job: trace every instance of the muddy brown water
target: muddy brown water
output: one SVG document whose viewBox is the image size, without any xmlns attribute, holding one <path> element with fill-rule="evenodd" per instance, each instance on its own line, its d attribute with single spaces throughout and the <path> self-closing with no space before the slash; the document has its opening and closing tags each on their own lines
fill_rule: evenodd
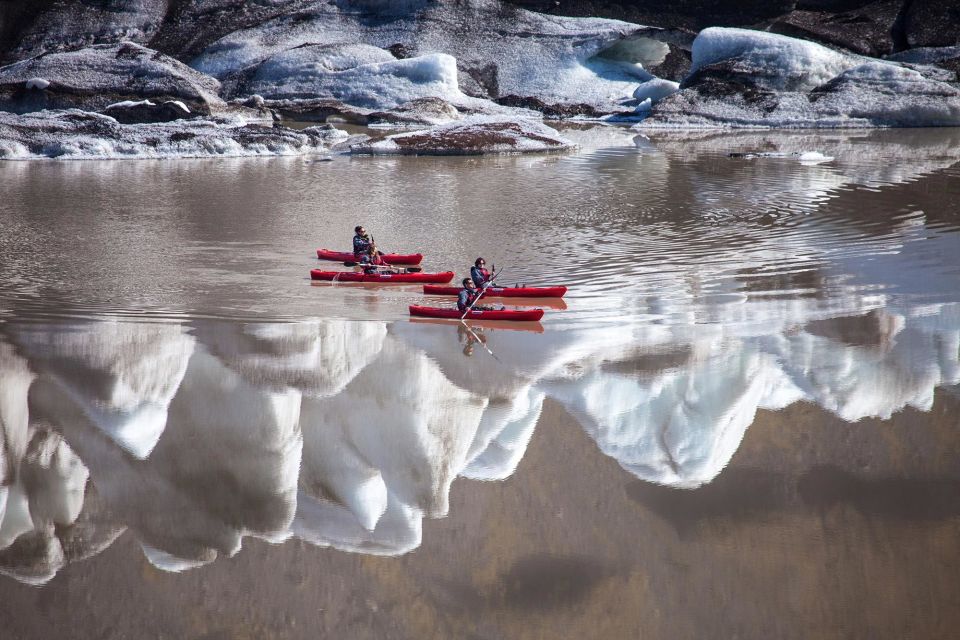
<svg viewBox="0 0 960 640">
<path fill-rule="evenodd" d="M 304 158 L 0 163 L 0 627 L 3 638 L 578 638 L 955 637 L 960 597 L 960 132 L 952 130 L 805 133 L 637 134 L 619 127 L 566 129 L 582 146 L 575 154 L 484 158 Z M 506 283 L 567 284 L 571 292 L 535 325 L 411 322 L 405 307 L 425 300 L 418 288 L 311 283 L 310 268 L 346 268 L 315 259 L 316 247 L 347 249 L 354 224 L 365 224 L 384 249 L 425 253 L 424 268 L 464 273 L 478 254 L 503 268 Z"/>
</svg>

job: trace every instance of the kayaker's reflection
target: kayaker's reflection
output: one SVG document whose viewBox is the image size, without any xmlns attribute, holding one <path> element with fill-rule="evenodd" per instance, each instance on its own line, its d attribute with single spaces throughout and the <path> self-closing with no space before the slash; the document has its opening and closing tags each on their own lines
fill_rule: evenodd
<svg viewBox="0 0 960 640">
<path fill-rule="evenodd" d="M 463 324 L 459 324 L 457 329 L 459 342 L 463 344 L 463 354 L 468 357 L 473 355 L 475 346 L 478 342 L 485 345 L 487 342 L 487 337 L 484 333 L 483 329 L 479 327 L 473 328 L 469 328 Z"/>
<path fill-rule="evenodd" d="M 471 278 L 464 278 L 462 281 L 462 288 L 458 295 L 457 309 L 461 312 L 465 312 L 469 309 L 473 311 L 486 311 L 501 310 L 506 307 L 485 306 L 474 304 L 480 296 L 482 292 L 476 286 Z"/>
</svg>

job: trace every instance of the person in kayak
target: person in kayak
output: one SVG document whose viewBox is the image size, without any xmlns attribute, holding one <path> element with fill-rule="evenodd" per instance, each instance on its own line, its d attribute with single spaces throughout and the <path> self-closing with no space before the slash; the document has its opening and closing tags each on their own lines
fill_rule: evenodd
<svg viewBox="0 0 960 640">
<path fill-rule="evenodd" d="M 482 288 L 489 285 L 488 284 L 492 279 L 492 273 L 485 268 L 485 260 L 481 257 L 476 259 L 474 266 L 470 270 L 470 276 L 473 283 L 477 288 Z"/>
<path fill-rule="evenodd" d="M 479 311 L 488 311 L 497 310 L 495 307 L 476 305 L 472 303 L 483 293 L 475 287 L 474 281 L 470 278 L 464 278 L 462 281 L 462 288 L 458 296 L 457 307 L 460 312 L 464 312 L 468 309 Z M 502 310 L 504 307 L 500 307 Z"/>
<path fill-rule="evenodd" d="M 367 254 L 371 245 L 373 244 L 373 241 L 362 225 L 355 227 L 355 235 L 353 239 L 353 250 L 355 257 L 359 258 Z"/>
<path fill-rule="evenodd" d="M 368 247 L 366 253 L 359 257 L 358 264 L 363 268 L 364 274 L 373 274 L 377 273 L 392 274 L 400 273 L 400 271 L 393 269 L 385 269 L 386 263 L 382 258 L 382 254 L 377 249 L 375 243 L 371 242 Z"/>
</svg>

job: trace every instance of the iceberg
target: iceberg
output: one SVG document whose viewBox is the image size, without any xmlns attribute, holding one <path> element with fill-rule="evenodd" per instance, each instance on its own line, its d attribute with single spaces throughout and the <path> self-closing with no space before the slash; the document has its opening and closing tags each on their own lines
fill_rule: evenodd
<svg viewBox="0 0 960 640">
<path fill-rule="evenodd" d="M 255 68 L 277 55 L 308 45 L 364 44 L 403 52 L 405 58 L 444 53 L 457 59 L 461 91 L 479 98 L 534 97 L 549 105 L 574 106 L 583 105 L 602 113 L 622 111 L 621 103 L 629 99 L 638 84 L 652 77 L 638 65 L 604 58 L 601 53 L 622 39 L 642 31 L 643 27 L 613 20 L 547 16 L 519 9 L 493 0 L 471 0 L 455 3 L 432 3 L 417 1 L 385 4 L 351 0 L 336 3 L 314 2 L 305 8 L 232 33 L 211 44 L 190 63 L 195 69 L 227 81 L 231 76 Z"/>
<path fill-rule="evenodd" d="M 679 91 L 655 104 L 649 117 L 637 126 L 644 129 L 663 128 L 746 127 L 837 128 L 951 126 L 960 125 L 960 88 L 950 82 L 956 77 L 950 71 L 928 66 L 907 67 L 900 63 L 842 53 L 817 44 L 785 36 L 742 29 L 711 27 L 700 32 L 694 42 L 691 72 L 684 80 Z"/>
<path fill-rule="evenodd" d="M 351 146 L 351 153 L 361 155 L 470 155 L 565 151 L 573 148 L 573 143 L 560 136 L 558 132 L 540 122 L 501 116 L 470 116 L 458 122 L 438 125 L 429 129 L 391 135 L 382 139 L 358 143 Z"/>
<path fill-rule="evenodd" d="M 324 153 L 350 137 L 347 133 L 327 125 L 297 130 L 246 123 L 242 120 L 196 119 L 163 123 L 123 124 L 111 116 L 72 109 L 61 111 L 46 111 L 22 115 L 0 112 L 0 160 L 25 160 L 49 158 L 76 160 L 91 159 L 135 159 L 299 155 Z"/>
</svg>

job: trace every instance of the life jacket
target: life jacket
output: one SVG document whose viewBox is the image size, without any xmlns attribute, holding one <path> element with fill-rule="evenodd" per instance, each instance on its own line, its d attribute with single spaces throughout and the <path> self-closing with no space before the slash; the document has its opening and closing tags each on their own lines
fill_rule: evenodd
<svg viewBox="0 0 960 640">
<path fill-rule="evenodd" d="M 459 292 L 457 306 L 459 311 L 463 312 L 469 307 L 479 295 L 480 291 L 464 288 Z"/>
<path fill-rule="evenodd" d="M 369 236 L 362 236 L 358 234 L 353 237 L 353 251 L 356 257 L 367 253 L 368 250 L 371 243 Z"/>
<path fill-rule="evenodd" d="M 476 266 L 472 266 L 470 271 L 470 275 L 475 285 L 479 288 L 481 287 L 490 280 L 491 276 L 490 272 L 485 268 L 481 268 Z"/>
</svg>

